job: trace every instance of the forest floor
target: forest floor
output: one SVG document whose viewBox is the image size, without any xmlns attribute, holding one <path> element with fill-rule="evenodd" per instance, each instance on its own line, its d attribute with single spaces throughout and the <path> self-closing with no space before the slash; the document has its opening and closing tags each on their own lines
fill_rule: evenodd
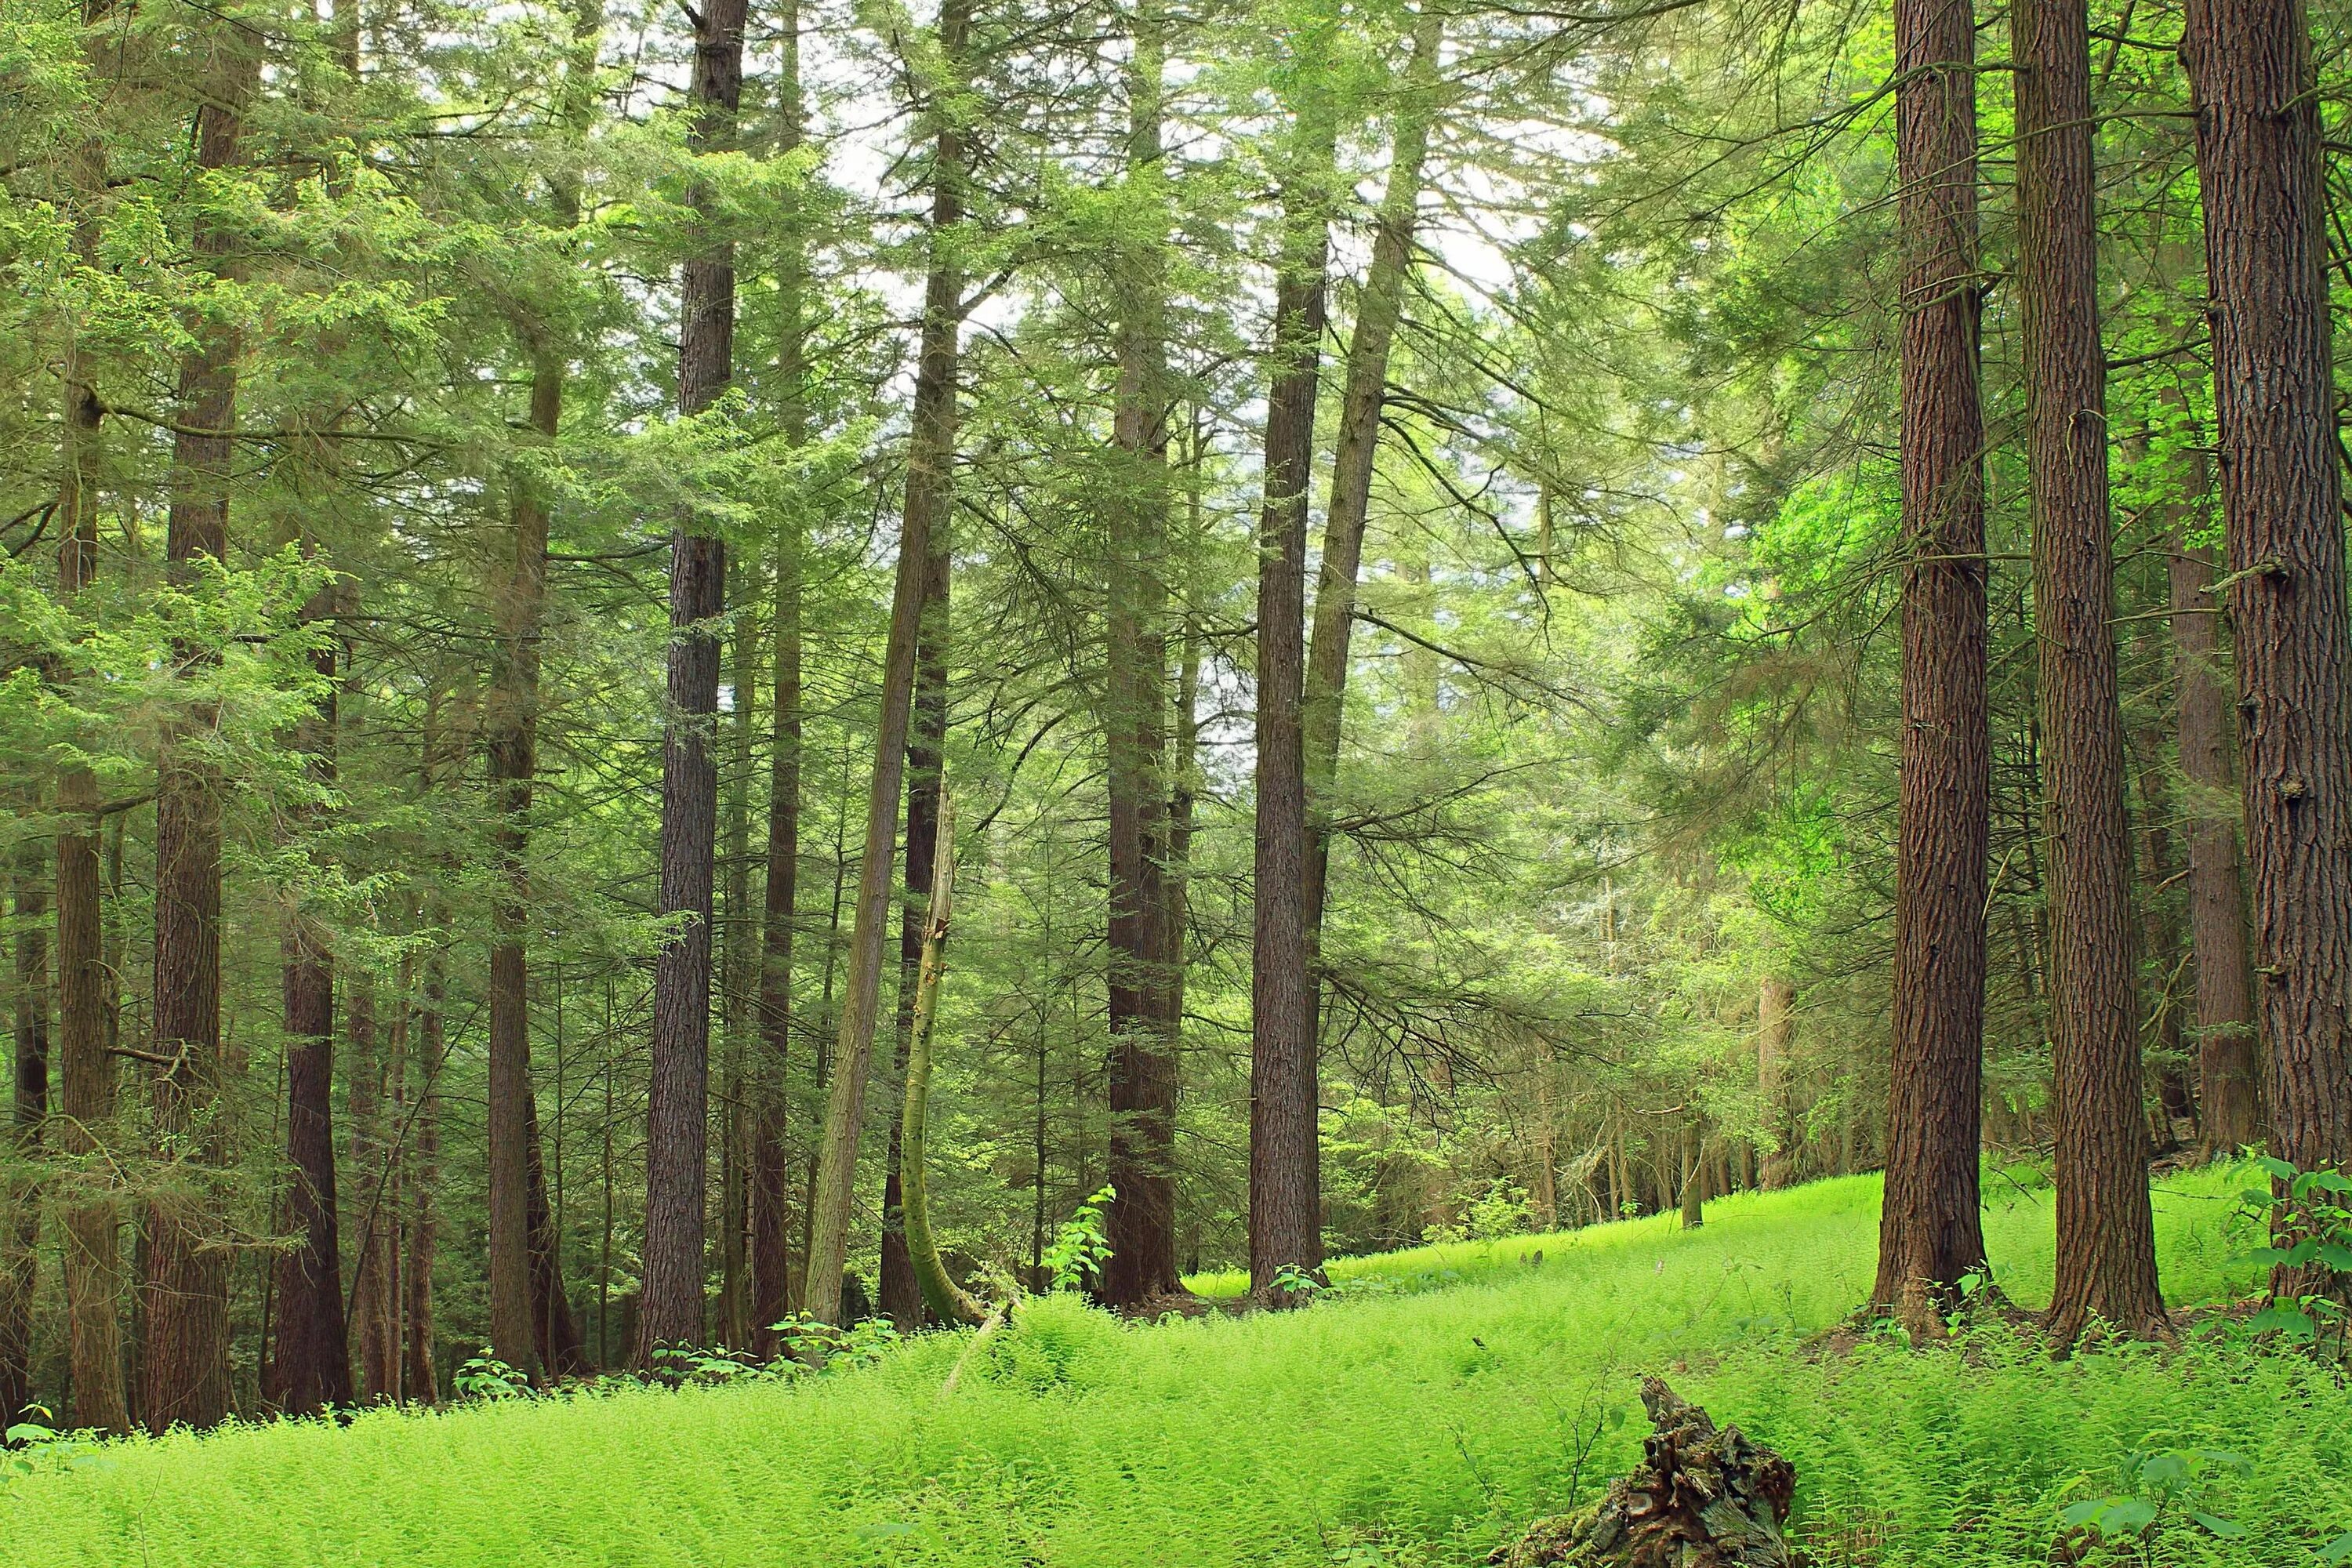
<svg viewBox="0 0 2352 1568">
<path fill-rule="evenodd" d="M 2352 1522 L 2352 1394 L 2312 1362 L 2209 1342 L 2090 1352 L 2061 1363 L 2003 1327 L 1917 1353 L 1879 1337 L 1824 1356 L 1819 1334 L 1860 1302 L 1872 1276 L 1878 1185 L 1861 1177 L 1718 1202 L 1689 1234 L 1669 1217 L 1339 1263 L 1337 1296 L 1303 1311 L 1128 1325 L 1061 1297 L 1037 1304 L 967 1359 L 969 1335 L 930 1335 L 870 1366 L 795 1383 L 602 1393 L 117 1443 L 0 1485 L 0 1559 L 12 1568 L 54 1564 L 360 1565 L 1014 1565 L 1474 1564 L 1536 1517 L 1587 1500 L 1638 1450 L 1637 1377 L 1649 1371 L 1790 1458 L 1798 1474 L 1793 1529 L 1822 1564 L 2048 1565 L 2069 1502 L 2126 1491 L 2149 1449 L 2226 1450 L 2244 1462 L 2191 1462 L 2147 1540 L 2114 1563 L 2307 1565 Z M 2157 1190 L 2165 1284 L 2177 1304 L 2212 1302 L 2249 1287 L 2230 1175 L 2169 1176 Z M 2052 1246 L 2048 1188 L 2000 1180 L 1989 1195 L 1987 1234 L 2004 1287 L 2028 1305 L 2047 1289 Z M 2193 1510 L 2244 1533 L 2225 1539 L 2188 1517 Z"/>
</svg>

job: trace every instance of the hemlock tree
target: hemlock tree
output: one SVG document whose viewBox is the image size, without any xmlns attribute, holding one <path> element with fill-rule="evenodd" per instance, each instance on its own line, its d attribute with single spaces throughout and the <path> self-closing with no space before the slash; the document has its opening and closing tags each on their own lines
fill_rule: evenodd
<svg viewBox="0 0 2352 1568">
<path fill-rule="evenodd" d="M 2114 632 L 2114 560 L 2108 495 L 2106 386 L 2098 309 L 2089 21 L 2083 0 L 2020 0 L 2011 11 L 2018 128 L 2019 251 L 2035 573 L 2034 608 L 2053 926 L 2052 1001 L 2056 1105 L 2057 1279 L 2048 1323 L 2056 1341 L 2069 1344 L 2094 1318 L 2137 1334 L 2169 1326 L 2158 1286 L 2147 1163 L 2121 706 Z"/>
<path fill-rule="evenodd" d="M 2347 627 L 2341 481 L 2335 424 L 2320 124 L 2304 7 L 2294 0 L 2196 0 L 2189 6 L 2181 50 L 2195 98 L 2199 180 L 2204 201 L 2221 497 L 2228 534 L 2228 607 L 2236 639 L 2243 803 L 2262 1033 L 2267 1050 L 2271 1153 L 2304 1170 L 2352 1163 L 2352 731 L 2346 686 L 2352 627 Z M 2279 1265 L 2272 1286 L 2287 1296 L 2319 1287 L 2315 1270 Z"/>
<path fill-rule="evenodd" d="M 1979 1181 L 1989 801 L 1982 416 L 1979 395 L 1979 290 L 1974 20 L 1969 0 L 1896 0 L 1898 221 L 1903 242 L 1901 463 L 1904 541 L 1901 776 L 1897 852 L 1891 1090 L 1878 1268 L 1872 1300 L 1916 1331 L 1936 1331 L 1963 1278 L 1985 1266 Z"/>
</svg>

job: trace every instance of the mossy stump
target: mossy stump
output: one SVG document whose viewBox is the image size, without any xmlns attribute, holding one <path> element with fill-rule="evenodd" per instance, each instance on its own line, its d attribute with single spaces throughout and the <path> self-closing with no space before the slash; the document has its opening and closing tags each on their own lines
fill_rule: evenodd
<svg viewBox="0 0 2352 1568">
<path fill-rule="evenodd" d="M 1510 1568 L 1803 1568 L 1806 1559 L 1781 1536 L 1793 1492 L 1794 1470 L 1780 1454 L 1750 1441 L 1735 1426 L 1717 1427 L 1703 1409 L 1683 1400 L 1656 1377 L 1644 1378 L 1640 1394 L 1654 1429 L 1640 1467 L 1612 1482 L 1596 1507 L 1537 1521 L 1521 1540 L 1491 1554 L 1490 1563 Z"/>
</svg>

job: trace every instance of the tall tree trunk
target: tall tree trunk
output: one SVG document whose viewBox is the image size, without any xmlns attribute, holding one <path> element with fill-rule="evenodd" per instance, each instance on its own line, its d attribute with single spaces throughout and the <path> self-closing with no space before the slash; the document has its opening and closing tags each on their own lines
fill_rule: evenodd
<svg viewBox="0 0 2352 1568">
<path fill-rule="evenodd" d="M 750 1105 L 746 1075 L 749 1070 L 759 926 L 751 911 L 750 791 L 754 760 L 752 709 L 756 700 L 759 625 L 752 607 L 761 577 L 754 556 L 736 564 L 740 588 L 731 656 L 730 756 L 725 827 L 725 887 L 727 917 L 721 942 L 722 1092 L 719 1121 L 722 1138 L 719 1327 L 723 1344 L 741 1350 L 751 1342 L 751 1316 L 748 1268 Z"/>
<path fill-rule="evenodd" d="M 130 1426 L 121 1360 L 120 1219 L 106 1163 L 99 1159 L 118 1110 L 119 1074 L 108 1049 L 112 978 L 104 950 L 99 787 L 92 769 L 68 764 L 58 772 L 56 860 L 57 994 L 62 1116 L 57 1128 L 60 1152 L 81 1164 L 64 1219 L 63 1272 L 68 1314 L 68 1362 L 73 1399 L 68 1417 L 76 1428 L 121 1433 Z M 68 342 L 64 371 L 63 445 L 58 518 L 58 597 L 70 611 L 96 579 L 99 564 L 95 458 L 102 405 L 75 339 Z M 79 144 L 71 167 L 77 206 L 74 248 L 87 265 L 98 264 L 98 207 L 106 197 L 107 165 L 103 141 L 94 134 Z M 93 27 L 110 7 L 100 0 L 84 0 L 83 25 Z"/>
<path fill-rule="evenodd" d="M 894 1078 L 903 1082 L 911 1049 L 927 916 L 926 906 L 938 845 L 951 628 L 950 586 L 951 555 L 949 508 L 943 503 L 926 533 L 929 546 L 906 767 L 905 868 L 900 920 L 900 979 L 896 1013 Z M 902 1127 L 895 1120 L 887 1131 L 882 1233 L 879 1239 L 878 1309 L 905 1332 L 921 1325 L 925 1304 L 903 1225 Z"/>
<path fill-rule="evenodd" d="M 51 994 L 48 929 L 49 856 L 43 839 L 30 838 L 16 847 L 15 868 L 15 977 L 13 1018 L 11 1148 L 6 1158 L 24 1162 L 26 1167 L 11 1180 L 0 1176 L 0 1421 L 14 1425 L 31 1401 L 31 1349 L 37 1253 L 39 1194 L 34 1173 L 48 1117 Z"/>
<path fill-rule="evenodd" d="M 2181 772 L 2191 787 L 2186 832 L 2190 942 L 2195 967 L 2196 1037 L 2203 1147 L 2214 1158 L 2229 1157 L 2261 1138 L 2261 1113 L 2256 1030 L 2245 938 L 2245 897 L 2241 877 L 2239 826 L 2242 820 L 2229 729 L 2227 655 L 2221 642 L 2221 605 L 2214 599 L 2211 549 L 2189 540 L 2210 501 L 2210 477 L 2201 455 L 2184 458 L 2182 481 L 2190 503 L 2180 509 L 2168 555 L 2170 619 L 2176 662 L 2178 740 Z"/>
<path fill-rule="evenodd" d="M 334 963 L 331 937 L 312 912 L 303 908 L 303 890 L 289 887 L 282 953 L 282 992 L 287 1110 L 285 1152 L 291 1173 L 286 1207 L 292 1244 L 277 1257 L 274 1339 L 264 1370 L 263 1401 L 283 1414 L 302 1415 L 350 1403 L 352 1385 L 338 1234 L 337 1172 L 332 1121 Z M 317 788 L 332 787 L 338 663 L 331 642 L 314 655 L 314 668 L 322 684 L 320 700 L 295 726 L 289 748 L 305 758 L 309 780 Z M 335 615 L 337 589 L 331 582 L 317 589 L 302 610 L 303 620 L 314 626 Z M 296 813 L 297 831 L 314 810 Z"/>
<path fill-rule="evenodd" d="M 1307 63 L 1284 184 L 1281 252 L 1277 262 L 1264 465 L 1264 509 L 1260 523 L 1255 736 L 1257 750 L 1254 894 L 1249 1252 L 1253 1292 L 1273 1305 L 1295 1305 L 1299 1295 L 1276 1284 L 1287 1271 L 1313 1276 L 1321 1269 L 1318 1064 L 1305 900 L 1307 844 L 1302 727 L 1306 542 L 1329 244 L 1328 215 L 1338 116 L 1318 63 Z"/>
<path fill-rule="evenodd" d="M 2017 67 L 2019 248 L 2032 500 L 2036 645 L 2053 931 L 2053 978 L 2057 1278 L 2047 1325 L 2058 1343 L 2069 1343 L 2095 1319 L 2133 1334 L 2160 1331 L 2168 1321 L 2158 1283 L 2148 1184 L 2120 690 L 2113 629 L 2114 595 L 2104 358 L 2099 334 L 2088 17 L 2084 0 L 2020 0 L 2011 12 Z"/>
<path fill-rule="evenodd" d="M 760 1056 L 751 1078 L 753 1102 L 750 1185 L 751 1349 L 767 1358 L 782 1348 L 773 1326 L 782 1321 L 788 1306 L 788 1154 L 785 1138 L 801 810 L 802 673 L 802 557 L 805 526 L 798 510 L 787 507 L 776 518 L 771 769 L 759 988 Z M 806 439 L 804 267 L 795 214 L 778 268 L 780 424 L 795 448 Z M 783 57 L 779 74 L 780 156 L 797 151 L 803 137 L 799 0 L 785 0 L 777 22 Z"/>
<path fill-rule="evenodd" d="M 1397 106 L 1391 169 L 1378 216 L 1370 273 L 1358 299 L 1358 313 L 1347 361 L 1330 496 L 1317 584 L 1311 648 L 1305 676 L 1302 719 L 1311 839 L 1307 865 L 1306 901 L 1311 986 L 1316 984 L 1328 871 L 1331 798 L 1335 786 L 1361 557 L 1393 340 L 1412 265 L 1417 216 L 1432 123 L 1437 111 L 1443 14 L 1425 7 L 1416 20 L 1402 95 Z"/>
<path fill-rule="evenodd" d="M 562 1272 L 560 1243 L 546 1187 L 534 1095 L 526 1099 L 526 1219 L 528 1230 L 532 1351 L 550 1377 L 581 1376 L 589 1372 L 583 1339 L 572 1310 Z"/>
<path fill-rule="evenodd" d="M 1990 762 L 1985 649 L 1987 621 L 1979 363 L 1980 319 L 1973 15 L 1968 0 L 1896 0 L 1895 17 L 1900 226 L 1905 249 L 1902 335 L 1902 513 L 1907 560 L 1903 584 L 1903 680 L 1893 1041 L 1885 1184 L 1874 1301 L 1917 1331 L 1936 1331 L 1962 1277 L 1984 1266 L 1979 1169 Z"/>
<path fill-rule="evenodd" d="M 658 1348 L 703 1341 L 711 944 L 717 792 L 713 750 L 720 653 L 716 618 L 724 611 L 724 542 L 700 530 L 707 521 L 688 510 L 673 535 L 658 910 L 666 917 L 686 917 L 656 955 L 642 1288 L 635 1362 L 648 1369 Z M 707 410 L 731 381 L 734 294 L 733 246 L 710 237 L 718 209 L 710 191 L 698 185 L 688 194 L 706 250 L 683 264 L 678 383 L 679 410 L 689 417 Z M 696 17 L 696 56 L 690 95 L 698 110 L 689 144 L 700 154 L 723 150 L 730 142 L 741 89 L 745 0 L 712 0 Z"/>
<path fill-rule="evenodd" d="M 2161 725 L 2152 722 L 2144 730 L 2136 763 L 2139 782 L 2140 816 L 2137 828 L 2140 952 L 2147 997 L 2143 1099 L 2149 1106 L 2152 1151 L 2161 1156 L 2179 1148 L 2176 1121 L 2195 1119 L 2197 1109 L 2181 1069 L 2185 1053 L 2181 1012 L 2172 984 L 2181 966 L 2181 938 L 2173 905 L 2165 891 L 2175 879 L 2172 835 L 2168 824 L 2172 807 L 2164 766 Z"/>
<path fill-rule="evenodd" d="M 353 1208 L 360 1230 L 355 1245 L 351 1317 L 359 1365 L 358 1394 L 366 1405 L 397 1402 L 400 1387 L 396 1228 L 398 1193 L 396 1142 L 406 1132 L 396 1116 L 401 1102 L 393 1064 L 404 1052 L 406 1006 L 404 995 L 391 1027 L 380 1038 L 373 978 L 355 969 L 345 988 L 347 1114 L 351 1122 L 350 1165 L 358 1182 Z"/>
<path fill-rule="evenodd" d="M 416 1108 L 411 1138 L 410 1188 L 405 1252 L 402 1266 L 403 1311 L 406 1338 L 405 1387 L 409 1398 L 432 1403 L 439 1400 L 437 1340 L 435 1322 L 433 1277 L 437 1240 L 440 1071 L 446 1057 L 443 1006 L 446 985 L 441 957 L 436 952 L 425 959 L 423 992 L 416 1011 Z"/>
<path fill-rule="evenodd" d="M 938 1320 L 977 1326 L 986 1320 L 984 1308 L 953 1281 L 944 1264 L 930 1225 L 925 1172 L 927 1107 L 932 1060 L 931 1043 L 951 908 L 956 859 L 951 806 L 943 793 L 940 798 L 934 873 L 924 916 L 910 1025 L 908 1062 L 903 1089 L 899 1144 L 908 1163 L 904 1173 L 906 1240 L 925 1307 Z"/>
<path fill-rule="evenodd" d="M 2304 1170 L 2352 1163 L 2352 1038 L 2347 1038 L 2352 973 L 2352 744 L 2345 688 L 2348 642 L 2341 489 L 2323 233 L 2322 134 L 2304 6 L 2295 0 L 2191 0 L 2182 46 L 2195 101 L 2199 172 L 2204 203 L 2222 499 L 2229 542 L 2229 604 L 2238 660 L 2244 807 L 2267 1074 L 2271 1153 Z M 2321 1287 L 2323 1275 L 2282 1265 L 2273 1286 L 2284 1295 Z"/>
<path fill-rule="evenodd" d="M 1100 1298 L 1113 1308 L 1134 1308 L 1180 1290 L 1174 1223 L 1173 1138 L 1178 1082 L 1168 929 L 1167 816 L 1164 778 L 1166 558 L 1168 553 L 1168 373 L 1165 334 L 1168 207 L 1161 144 L 1167 23 L 1146 0 L 1132 21 L 1127 184 L 1143 197 L 1150 218 L 1112 258 L 1119 369 L 1113 423 L 1116 480 L 1105 520 L 1108 559 L 1105 641 L 1108 819 L 1108 1151 L 1106 1236 L 1112 1250 L 1097 1283 Z"/>
<path fill-rule="evenodd" d="M 154 1080 L 156 1128 L 167 1140 L 185 1141 L 181 1171 L 151 1202 L 146 1234 L 144 1386 L 141 1415 L 158 1435 L 176 1423 L 208 1428 L 228 1415 L 228 1263 L 218 1241 L 213 1168 L 222 1163 L 225 1134 L 214 1114 L 220 1089 L 221 807 L 217 770 L 181 735 L 208 728 L 211 714 L 199 709 L 165 740 L 158 764 L 152 1024 L 154 1051 L 172 1062 Z M 193 590 L 226 555 L 240 338 L 235 323 L 207 317 L 191 322 L 194 344 L 182 361 L 166 546 L 167 569 L 178 585 Z M 213 84 L 195 117 L 195 164 L 203 171 L 226 170 L 239 161 L 243 108 L 257 85 L 258 55 L 236 21 L 225 17 L 205 31 L 215 61 Z M 236 277 L 235 238 L 208 219 L 193 237 L 196 256 L 220 276 Z M 190 647 L 181 658 L 196 662 L 215 656 Z"/>
<path fill-rule="evenodd" d="M 943 0 L 937 36 L 948 80 L 924 83 L 935 121 L 930 256 L 913 405 L 898 557 L 886 651 L 863 850 L 813 1205 L 804 1277 L 806 1310 L 825 1322 L 839 1317 L 859 1138 L 878 1005 L 883 941 L 889 909 L 898 815 L 920 637 L 932 571 L 934 529 L 944 531 L 951 494 L 962 284 L 954 236 L 963 218 L 966 142 L 954 99 L 961 88 L 971 23 L 970 0 Z"/>
</svg>

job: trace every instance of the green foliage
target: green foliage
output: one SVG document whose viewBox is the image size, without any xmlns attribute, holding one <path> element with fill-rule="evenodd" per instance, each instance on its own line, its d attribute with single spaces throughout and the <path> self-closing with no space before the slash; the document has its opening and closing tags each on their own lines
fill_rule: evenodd
<svg viewBox="0 0 2352 1568">
<path fill-rule="evenodd" d="M 1585 1501 L 1638 1452 L 1637 1374 L 1649 1369 L 1789 1456 L 1799 1474 L 1794 1536 L 1822 1561 L 1885 1568 L 2045 1568 L 2069 1503 L 2171 1486 L 2158 1562 L 2203 1568 L 2305 1568 L 2352 1521 L 2352 1485 L 2337 1453 L 2352 1397 L 2312 1359 L 2202 1339 L 2175 1349 L 2113 1345 L 2054 1363 L 2033 1339 L 1994 1326 L 1924 1352 L 1874 1336 L 1842 1356 L 1809 1353 L 1806 1337 L 1843 1319 L 1869 1289 L 1877 1184 L 1859 1178 L 1714 1202 L 1705 1229 L 1683 1234 L 1667 1218 L 1334 1262 L 1340 1280 L 1395 1278 L 1401 1289 L 1328 1300 L 1314 1310 L 1127 1325 L 1066 1292 L 1031 1301 L 974 1353 L 970 1332 L 929 1334 L 819 1378 L 460 1405 L 435 1414 L 361 1413 L 346 1428 L 307 1423 L 105 1445 L 106 1464 L 32 1474 L 0 1490 L 0 1530 L 16 1568 L 95 1563 L 580 1563 L 833 1568 L 1245 1563 L 1311 1568 L 1351 1550 L 1359 1561 L 1467 1567 L 1535 1516 Z M 2253 1277 L 2232 1255 L 2227 1176 L 2200 1172 L 2158 1187 L 2158 1224 L 2168 1287 L 2183 1301 L 2234 1295 Z M 1985 1218 L 2007 1292 L 2029 1305 L 2050 1279 L 2051 1195 L 1996 1186 Z M 2209 1463 L 2186 1489 L 2147 1461 L 2158 1452 L 2242 1455 L 2247 1472 Z M 2193 1509 L 2243 1528 L 2225 1542 L 2188 1518 Z"/>
<path fill-rule="evenodd" d="M 2241 1215 L 2266 1230 L 2272 1244 L 2251 1249 L 2245 1260 L 2273 1269 L 2274 1285 L 2263 1308 L 2246 1321 L 2248 1331 L 2272 1333 L 2343 1356 L 2352 1327 L 2345 1302 L 2352 1294 L 2352 1179 L 2331 1169 L 2303 1170 L 2272 1156 L 2257 1155 L 2244 1168 L 2271 1177 L 2270 1188 L 2248 1188 L 2241 1194 Z M 2299 1281 L 2299 1287 L 2282 1290 L 2275 1286 L 2280 1279 Z"/>
<path fill-rule="evenodd" d="M 1058 1229 L 1042 1258 L 1052 1289 L 1061 1291 L 1082 1289 L 1098 1277 L 1112 1250 L 1105 1230 L 1105 1211 L 1116 1194 L 1108 1184 L 1090 1195 Z"/>
</svg>

